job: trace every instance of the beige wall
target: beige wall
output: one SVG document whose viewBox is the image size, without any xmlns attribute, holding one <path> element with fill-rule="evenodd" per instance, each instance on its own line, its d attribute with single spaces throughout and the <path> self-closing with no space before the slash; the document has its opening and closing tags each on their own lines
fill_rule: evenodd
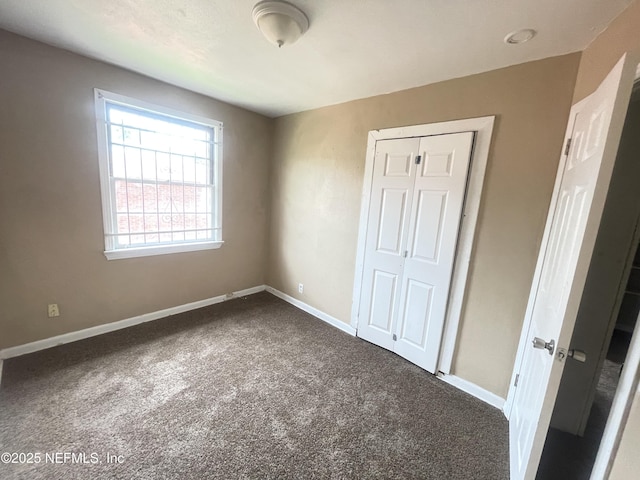
<svg viewBox="0 0 640 480">
<path fill-rule="evenodd" d="M 272 174 L 272 195 L 271 246 L 268 273 L 269 284 L 347 323 L 350 319 L 361 194 L 368 130 L 491 115 L 497 115 L 479 217 L 479 225 L 453 373 L 501 396 L 506 396 L 534 269 L 566 127 L 580 55 L 571 54 L 367 99 L 282 117 L 276 120 Z M 303 295 L 296 293 L 299 281 L 305 284 Z"/>
<path fill-rule="evenodd" d="M 268 153 L 271 147 L 272 119 L 102 63 L 0 31 L 0 238 L 0 349 L 203 299 L 264 283 L 267 253 Z M 94 87 L 224 121 L 224 247 L 216 250 L 113 261 L 107 261 L 102 252 L 104 248 L 93 98 Z M 58 303 L 62 312 L 60 318 L 50 319 L 46 315 L 48 303 Z"/>
<path fill-rule="evenodd" d="M 598 36 L 583 52 L 578 73 L 574 95 L 574 104 L 594 91 L 625 52 L 638 52 L 640 48 L 640 1 L 636 1 L 612 22 L 605 31 Z"/>
</svg>

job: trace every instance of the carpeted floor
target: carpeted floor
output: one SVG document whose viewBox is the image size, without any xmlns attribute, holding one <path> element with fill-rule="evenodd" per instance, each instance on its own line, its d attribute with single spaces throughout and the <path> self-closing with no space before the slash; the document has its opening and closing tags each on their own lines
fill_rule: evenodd
<svg viewBox="0 0 640 480">
<path fill-rule="evenodd" d="M 0 479 L 126 479 L 345 478 L 508 479 L 508 424 L 501 412 L 454 388 L 391 353 L 339 331 L 265 292 L 6 361 L 0 396 L 0 452 L 40 453 L 39 464 L 36 456 L 16 458 L 34 463 L 0 464 Z"/>
</svg>

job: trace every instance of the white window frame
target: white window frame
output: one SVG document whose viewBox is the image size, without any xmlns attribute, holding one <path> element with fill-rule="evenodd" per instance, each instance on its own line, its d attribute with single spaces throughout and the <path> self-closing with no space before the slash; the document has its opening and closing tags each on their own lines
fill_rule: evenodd
<svg viewBox="0 0 640 480">
<path fill-rule="evenodd" d="M 109 260 L 149 256 L 220 248 L 223 244 L 222 235 L 222 200 L 223 196 L 222 185 L 222 143 L 223 123 L 216 120 L 175 110 L 136 99 L 96 88 L 94 93 L 97 129 L 98 150 L 105 246 L 104 255 Z M 115 200 L 111 186 L 111 178 L 107 129 L 107 104 L 119 104 L 123 106 L 202 125 L 213 129 L 215 141 L 212 154 L 212 166 L 217 183 L 213 191 L 212 199 L 213 227 L 218 233 L 216 238 L 212 240 L 115 248 L 115 243 L 112 236 L 116 231 L 115 216 Z"/>
</svg>

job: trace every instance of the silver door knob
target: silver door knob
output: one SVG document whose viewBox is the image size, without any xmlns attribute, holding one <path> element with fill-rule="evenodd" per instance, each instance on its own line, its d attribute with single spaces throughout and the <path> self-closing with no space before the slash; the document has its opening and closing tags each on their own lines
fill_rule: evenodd
<svg viewBox="0 0 640 480">
<path fill-rule="evenodd" d="M 540 338 L 536 337 L 534 337 L 533 342 L 533 347 L 537 349 L 546 349 L 548 350 L 550 355 L 552 355 L 554 351 L 555 346 L 555 342 L 552 338 L 552 340 L 548 342 Z"/>
</svg>

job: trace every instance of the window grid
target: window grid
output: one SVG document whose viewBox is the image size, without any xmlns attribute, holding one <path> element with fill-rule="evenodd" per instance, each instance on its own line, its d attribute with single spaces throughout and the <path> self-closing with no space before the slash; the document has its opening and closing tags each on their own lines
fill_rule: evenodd
<svg viewBox="0 0 640 480">
<path fill-rule="evenodd" d="M 215 171 L 216 151 L 217 146 L 214 128 L 108 102 L 106 102 L 106 115 L 111 193 L 114 200 L 112 231 L 106 233 L 107 239 L 113 239 L 115 249 L 211 241 L 219 241 L 221 228 L 216 223 L 213 189 L 217 188 Z M 178 124 L 177 131 L 164 132 L 124 121 L 126 117 L 137 117 L 152 124 L 158 122 Z M 147 145 L 152 139 L 159 140 L 162 145 L 158 147 Z M 152 163 L 147 159 L 145 165 L 145 155 L 152 155 Z M 192 154 L 186 154 L 185 148 L 190 149 Z M 152 170 L 153 175 L 148 175 L 147 170 Z M 185 136 L 184 132 L 194 132 Z"/>
</svg>

